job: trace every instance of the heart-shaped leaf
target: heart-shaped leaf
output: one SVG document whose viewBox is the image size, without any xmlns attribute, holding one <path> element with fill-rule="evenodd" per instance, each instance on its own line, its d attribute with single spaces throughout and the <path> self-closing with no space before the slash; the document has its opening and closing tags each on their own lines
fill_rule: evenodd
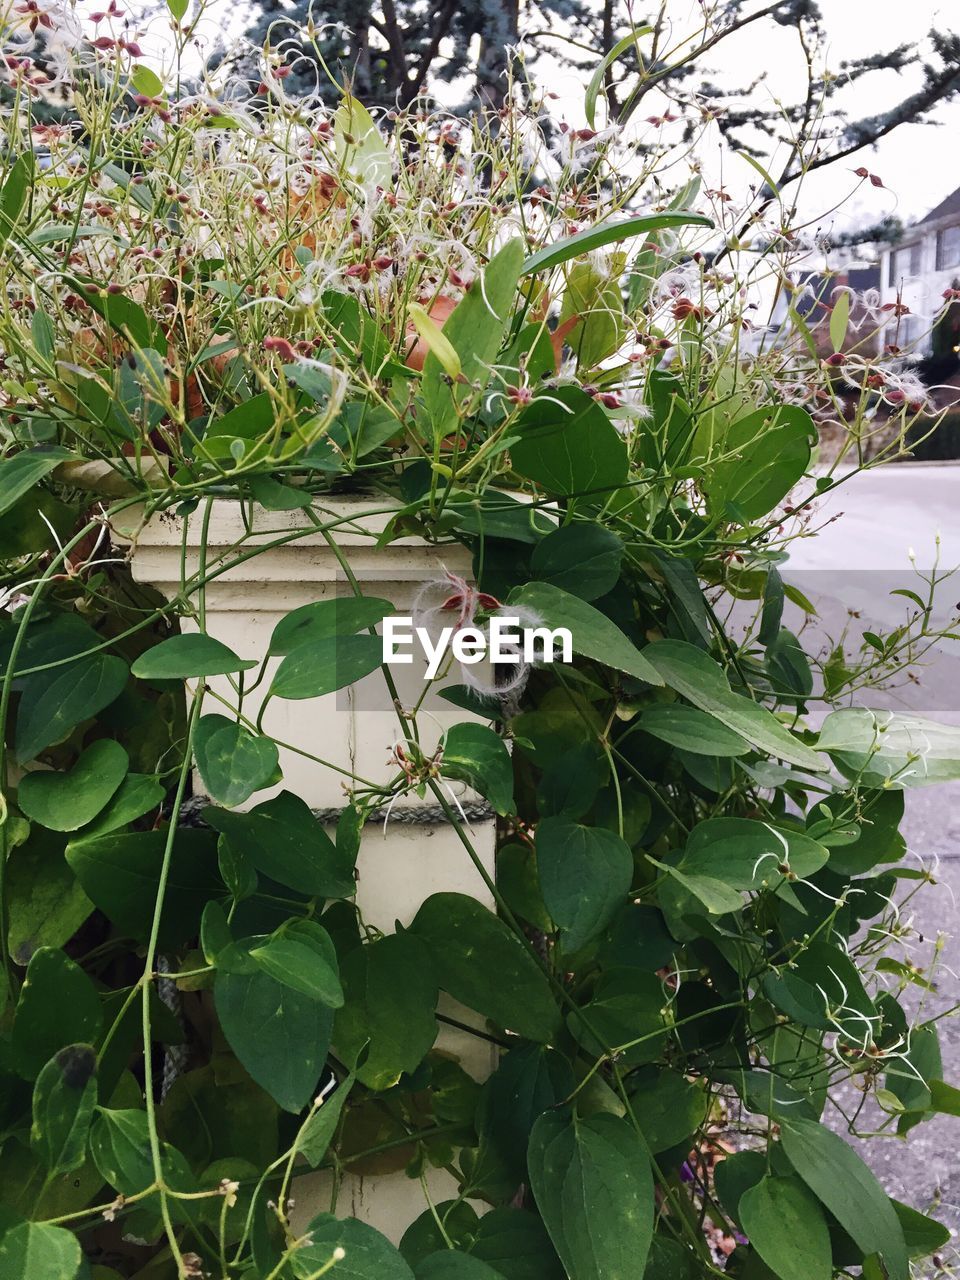
<svg viewBox="0 0 960 1280">
<path fill-rule="evenodd" d="M 382 663 L 383 645 L 379 636 L 361 635 L 333 636 L 300 644 L 283 658 L 274 676 L 270 689 L 271 696 L 294 700 L 299 700 L 323 696 L 352 684 L 378 668 Z"/>
<path fill-rule="evenodd" d="M 43 947 L 36 951 L 30 961 L 17 1005 L 11 1043 L 12 1060 L 17 1072 L 27 1079 L 35 1079 L 49 1060 L 61 1049 L 72 1044 L 95 1042 L 101 1026 L 102 1016 L 100 998 L 91 980 L 83 970 L 58 949 Z"/>
<path fill-rule="evenodd" d="M 232 806 L 240 804 L 256 791 L 276 783 L 280 778 L 278 747 L 272 739 L 251 732 L 240 724 L 223 716 L 214 714 L 201 717 L 196 727 L 193 744 L 198 769 L 210 797 L 222 804 Z"/>
<path fill-rule="evenodd" d="M 120 658 L 101 653 L 65 667 L 37 673 L 27 678 L 18 709 L 16 731 L 16 758 L 22 764 L 35 758 L 47 747 L 63 740 L 78 724 L 98 714 L 118 697 L 127 682 L 128 668 Z"/>
<path fill-rule="evenodd" d="M 71 770 L 66 773 L 36 770 L 24 776 L 18 790 L 18 804 L 27 816 L 52 830 L 73 831 L 85 825 L 98 815 L 118 789 L 127 771 L 129 760 L 126 752 L 120 744 L 110 739 L 104 739 L 94 743 L 83 752 Z"/>
<path fill-rule="evenodd" d="M 528 1164 L 531 1187 L 543 1220 L 568 1275 L 579 1280 L 608 1280 L 612 1277 L 642 1276 L 652 1240 L 655 1203 L 651 1164 L 640 1139 L 625 1121 L 615 1115 L 598 1113 L 585 1119 L 568 1119 L 556 1112 L 546 1112 L 536 1121 L 528 1147 Z"/>
<path fill-rule="evenodd" d="M 285 791 L 245 813 L 213 808 L 204 809 L 204 818 L 215 829 L 225 834 L 237 851 L 247 856 L 257 871 L 300 893 L 327 898 L 349 897 L 356 891 L 353 873 L 354 857 L 349 851 L 338 849 L 304 801 L 298 795 Z"/>
<path fill-rule="evenodd" d="M 267 1091 L 282 1108 L 295 1113 L 300 1111 L 314 1095 L 327 1054 L 333 1021 L 333 1011 L 312 997 L 301 994 L 262 971 L 251 974 L 237 974 L 217 971 L 214 992 L 217 1015 L 229 1045 L 250 1076 Z"/>
<path fill-rule="evenodd" d="M 502 739 L 490 728 L 482 724 L 467 722 L 452 726 L 445 735 L 442 756 L 442 771 L 447 776 L 468 782 L 491 803 L 498 814 L 505 815 L 514 812 L 513 787 L 513 771 L 509 753 Z"/>
<path fill-rule="evenodd" d="M 547 911 L 561 930 L 561 945 L 565 953 L 576 951 L 604 929 L 625 900 L 633 875 L 633 857 L 629 846 L 614 832 L 567 821 L 561 818 L 546 818 L 539 823 L 536 836 L 536 852 L 539 884 Z"/>
<path fill-rule="evenodd" d="M 75 1280 L 82 1261 L 80 1245 L 76 1236 L 63 1228 L 36 1222 L 23 1222 L 8 1228 L 0 1238 L 0 1272 L 6 1280 Z"/>
<path fill-rule="evenodd" d="M 826 1219 L 817 1197 L 796 1177 L 767 1177 L 744 1193 L 739 1199 L 739 1219 L 752 1247 L 780 1280 L 831 1280 L 833 1273 L 831 1242 Z"/>
</svg>

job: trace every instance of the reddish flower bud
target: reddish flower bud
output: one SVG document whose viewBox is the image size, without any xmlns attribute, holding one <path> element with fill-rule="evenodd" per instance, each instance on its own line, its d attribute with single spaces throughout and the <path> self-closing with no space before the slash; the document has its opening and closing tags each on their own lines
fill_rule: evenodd
<svg viewBox="0 0 960 1280">
<path fill-rule="evenodd" d="M 277 336 L 269 336 L 263 340 L 263 346 L 266 351 L 278 354 L 284 360 L 290 362 L 295 361 L 297 354 L 295 349 L 289 340 L 283 337 Z"/>
</svg>

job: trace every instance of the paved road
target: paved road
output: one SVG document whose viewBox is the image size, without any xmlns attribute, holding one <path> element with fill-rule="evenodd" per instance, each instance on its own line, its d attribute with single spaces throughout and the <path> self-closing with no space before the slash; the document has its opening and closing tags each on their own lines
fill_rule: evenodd
<svg viewBox="0 0 960 1280">
<path fill-rule="evenodd" d="M 815 525 L 822 526 L 819 536 L 796 543 L 791 558 L 793 580 L 821 605 L 826 630 L 836 633 L 845 623 L 862 631 L 873 622 L 895 627 L 903 618 L 908 601 L 888 593 L 904 586 L 923 594 L 907 553 L 913 549 L 916 567 L 926 572 L 936 563 L 938 533 L 941 570 L 960 565 L 960 465 L 903 464 L 855 477 L 823 500 Z M 929 865 L 939 862 L 938 886 L 925 888 L 910 907 L 916 928 L 926 941 L 917 950 L 920 963 L 939 933 L 952 934 L 946 945 L 932 1007 L 945 1009 L 960 1001 L 960 785 L 908 792 L 905 833 L 910 851 Z M 870 1157 L 889 1192 L 918 1208 L 934 1210 L 960 1240 L 960 1118 L 936 1117 L 913 1131 L 908 1142 L 875 1142 Z M 918 685 L 908 682 L 888 694 L 863 697 L 863 701 L 960 725 L 960 624 L 957 641 L 941 643 L 920 668 Z M 960 1019 L 946 1019 L 940 1027 L 945 1079 L 960 1084 Z M 942 585 L 934 615 L 942 626 L 958 616 L 960 574 Z M 955 1253 L 954 1270 L 930 1274 L 960 1274 L 960 1254 Z M 850 619 L 850 607 L 862 616 Z"/>
</svg>

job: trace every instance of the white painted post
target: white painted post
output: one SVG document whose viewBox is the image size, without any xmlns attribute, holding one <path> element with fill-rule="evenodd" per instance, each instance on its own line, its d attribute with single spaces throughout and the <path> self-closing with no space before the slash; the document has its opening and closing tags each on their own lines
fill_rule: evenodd
<svg viewBox="0 0 960 1280">
<path fill-rule="evenodd" d="M 133 576 L 172 600 L 201 565 L 213 576 L 204 590 L 205 630 L 244 658 L 262 659 L 275 625 L 293 608 L 353 591 L 329 543 L 302 511 L 273 512 L 228 499 L 213 499 L 203 549 L 204 506 L 183 519 L 169 513 L 140 524 L 135 511 L 126 513 L 113 529 L 117 540 L 130 543 Z M 272 791 L 259 792 L 248 804 L 258 803 L 283 788 L 296 792 L 314 809 L 340 808 L 345 803 L 342 782 L 352 773 L 380 783 L 397 771 L 388 754 L 402 733 L 382 674 L 378 670 L 348 689 L 308 701 L 271 700 L 262 727 L 279 742 L 283 783 Z M 405 796 L 403 820 L 365 831 L 359 855 L 357 901 L 363 920 L 386 932 L 411 921 L 423 899 L 440 890 L 466 893 L 493 907 L 491 896 L 451 826 L 436 821 L 430 801 Z M 434 546 L 412 536 L 378 549 L 374 543 L 389 517 L 375 498 L 337 497 L 319 502 L 314 512 L 322 523 L 339 522 L 333 533 L 363 594 L 390 599 L 399 613 L 409 613 L 418 590 L 448 569 L 469 578 L 471 558 L 464 547 Z M 426 1207 L 419 1183 L 399 1175 L 345 1178 L 337 1211 L 364 1219 L 396 1241 L 410 1222 Z M 486 1077 L 496 1057 L 486 1041 L 445 1027 L 438 1044 L 477 1079 Z M 419 719 L 423 741 L 429 749 L 447 726 L 470 717 L 430 691 Z M 329 1208 L 329 1183 L 323 1177 L 298 1180 L 296 1223 L 301 1225 L 319 1208 Z M 490 877 L 494 874 L 495 823 L 492 816 L 471 819 L 472 840 Z M 423 691 L 423 663 L 392 668 L 401 701 L 410 706 Z M 431 1194 L 438 1200 L 455 1194 L 454 1182 L 444 1171 L 430 1174 Z M 256 717 L 269 678 L 244 703 L 245 714 Z M 463 1021 L 479 1024 L 476 1016 L 446 1001 L 444 1007 Z M 257 546 L 267 548 L 218 574 L 218 568 Z M 225 677 L 208 683 L 232 702 L 235 697 Z M 344 775 L 296 753 L 293 747 L 341 767 Z M 477 800 L 465 787 L 454 784 L 462 804 Z M 196 620 L 184 616 L 181 629 L 196 629 Z M 291 532 L 296 539 L 268 547 Z M 194 592 L 187 600 L 196 609 L 200 597 Z M 225 711 L 212 698 L 208 710 Z"/>
</svg>

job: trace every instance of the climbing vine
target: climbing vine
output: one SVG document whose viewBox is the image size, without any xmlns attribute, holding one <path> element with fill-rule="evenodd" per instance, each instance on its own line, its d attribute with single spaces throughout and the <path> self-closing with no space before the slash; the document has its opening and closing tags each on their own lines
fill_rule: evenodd
<svg viewBox="0 0 960 1280">
<path fill-rule="evenodd" d="M 796 308 L 763 340 L 755 301 L 785 287 L 794 243 L 763 203 L 749 244 L 733 239 L 747 216 L 691 176 L 671 192 L 653 182 L 685 159 L 614 131 L 554 130 L 535 109 L 464 122 L 418 109 L 376 118 L 347 93 L 334 113 L 284 98 L 280 74 L 255 101 L 174 93 L 124 41 L 77 51 L 75 124 L 32 126 L 36 72 L 15 59 L 0 186 L 0 548 L 3 576 L 2 771 L 0 1273 L 18 1280 L 319 1280 L 773 1277 L 907 1277 L 949 1239 L 937 1220 L 889 1198 L 861 1155 L 861 1139 L 892 1140 L 960 1101 L 940 1069 L 935 944 L 923 947 L 903 906 L 934 881 L 898 834 L 906 790 L 960 775 L 958 731 L 868 707 L 872 690 L 900 679 L 945 633 L 932 622 L 939 571 L 903 583 L 904 624 L 805 648 L 815 608 L 789 579 L 790 541 L 815 533 L 819 498 L 936 425 L 898 354 L 844 356 L 850 297 L 833 294 L 828 360 Z M 447 721 L 400 693 L 377 630 L 398 608 L 354 567 L 411 546 L 431 556 L 412 614 L 429 636 L 510 618 L 572 635 L 571 661 L 517 661 L 504 675 L 447 657 L 437 670 Z M 477 892 L 425 889 L 415 913 L 385 931 L 364 916 L 357 859 L 412 816 L 448 831 Z M 282 615 L 253 657 L 218 636 L 208 600 L 233 573 L 268 582 L 272 552 L 308 544 L 330 558 L 337 589 Z M 333 699 L 375 681 L 396 718 L 389 760 L 369 777 L 343 764 Z M 423 1189 L 422 1206 L 393 1240 L 348 1211 L 348 1187 L 362 1175 L 385 1201 L 405 1177 Z M 331 718 L 329 759 L 270 731 L 272 709 L 290 702 Z M 177 580 L 158 593 L 137 558 L 158 529 L 179 548 Z M 845 441 L 833 465 L 818 462 L 818 423 L 837 416 Z M 294 757 L 320 785 L 303 795 L 282 774 Z M 317 811 L 308 802 L 334 779 L 340 803 Z M 496 822 L 495 867 L 482 841 Z"/>
</svg>

